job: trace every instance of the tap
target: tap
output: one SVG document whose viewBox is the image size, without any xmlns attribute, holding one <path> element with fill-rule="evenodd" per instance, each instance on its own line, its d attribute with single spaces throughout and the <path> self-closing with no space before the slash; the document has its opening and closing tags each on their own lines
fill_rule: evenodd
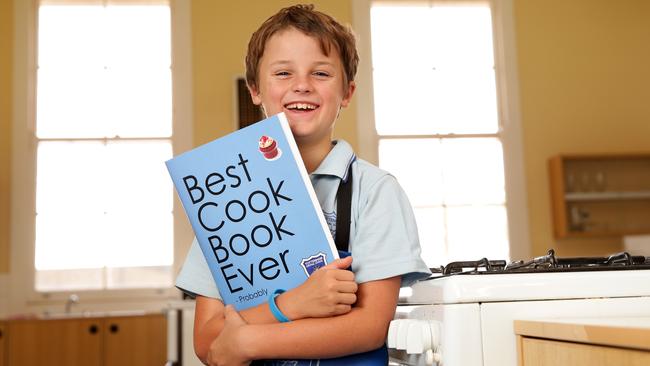
<svg viewBox="0 0 650 366">
<path fill-rule="evenodd" d="M 65 307 L 65 313 L 68 314 L 70 313 L 72 305 L 78 303 L 80 299 L 78 295 L 76 294 L 71 294 L 66 302 Z"/>
</svg>

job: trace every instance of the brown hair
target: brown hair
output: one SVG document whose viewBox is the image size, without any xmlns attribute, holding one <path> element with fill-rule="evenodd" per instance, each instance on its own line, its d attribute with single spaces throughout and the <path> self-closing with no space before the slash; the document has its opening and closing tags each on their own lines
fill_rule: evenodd
<svg viewBox="0 0 650 366">
<path fill-rule="evenodd" d="M 313 5 L 300 4 L 284 8 L 274 15 L 267 19 L 251 37 L 245 61 L 246 65 L 246 81 L 249 88 L 257 89 L 259 62 L 263 55 L 266 42 L 276 33 L 290 27 L 294 27 L 309 36 L 315 37 L 319 41 L 321 49 L 327 57 L 333 45 L 339 53 L 345 73 L 344 86 L 348 85 L 355 77 L 359 60 L 356 45 L 355 37 L 350 28 L 342 25 L 329 15 L 315 10 Z"/>
</svg>

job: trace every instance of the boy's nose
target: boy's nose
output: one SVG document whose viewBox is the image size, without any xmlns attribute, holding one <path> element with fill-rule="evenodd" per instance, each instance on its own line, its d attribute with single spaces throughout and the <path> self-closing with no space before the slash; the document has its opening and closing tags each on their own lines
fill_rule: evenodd
<svg viewBox="0 0 650 366">
<path fill-rule="evenodd" d="M 305 76 L 300 76 L 302 77 L 298 77 L 294 78 L 295 82 L 293 86 L 293 91 L 296 93 L 308 93 L 312 91 L 312 86 L 310 82 L 309 77 Z"/>
</svg>

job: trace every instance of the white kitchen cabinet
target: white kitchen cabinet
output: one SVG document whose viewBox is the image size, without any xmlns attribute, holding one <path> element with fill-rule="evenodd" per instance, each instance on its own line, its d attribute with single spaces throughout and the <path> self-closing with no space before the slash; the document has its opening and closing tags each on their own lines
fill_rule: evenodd
<svg viewBox="0 0 650 366">
<path fill-rule="evenodd" d="M 78 318 L 42 320 L 38 319 L 22 320 L 14 320 L 7 322 L 8 341 L 6 347 L 8 365 L 35 366 L 39 365 L 62 366 L 111 366 L 115 365 L 126 366 L 164 365 L 166 361 L 166 317 L 160 313 L 152 315 L 97 318 Z"/>
</svg>

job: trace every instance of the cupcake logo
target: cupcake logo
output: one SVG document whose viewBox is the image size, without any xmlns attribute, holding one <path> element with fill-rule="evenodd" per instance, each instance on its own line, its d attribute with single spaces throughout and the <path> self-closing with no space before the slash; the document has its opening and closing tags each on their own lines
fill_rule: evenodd
<svg viewBox="0 0 650 366">
<path fill-rule="evenodd" d="M 264 135 L 259 140 L 259 150 L 262 154 L 266 160 L 271 161 L 276 160 L 280 157 L 282 153 L 278 146 L 276 141 L 272 138 Z"/>
</svg>

